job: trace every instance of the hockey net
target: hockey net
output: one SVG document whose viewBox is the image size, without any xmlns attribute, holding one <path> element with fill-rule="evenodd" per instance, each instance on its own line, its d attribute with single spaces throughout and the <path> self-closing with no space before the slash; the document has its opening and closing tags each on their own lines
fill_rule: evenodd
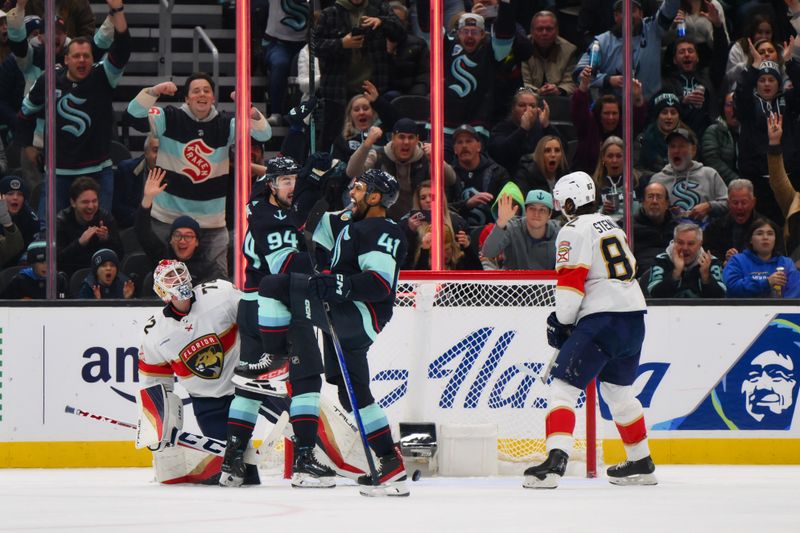
<svg viewBox="0 0 800 533">
<path fill-rule="evenodd" d="M 434 422 L 438 429 L 445 426 L 497 425 L 497 473 L 521 473 L 522 466 L 541 462 L 545 457 L 545 418 L 547 411 L 547 388 L 540 378 L 554 353 L 546 343 L 545 322 L 554 305 L 555 274 L 551 272 L 403 272 L 400 279 L 393 318 L 377 338 L 369 353 L 373 394 L 392 422 Z M 594 423 L 594 394 L 589 395 L 591 407 L 587 418 L 586 397 L 582 392 L 576 406 L 575 446 L 570 455 L 571 462 L 585 466 L 587 475 L 594 475 L 596 454 L 597 446 Z"/>
</svg>

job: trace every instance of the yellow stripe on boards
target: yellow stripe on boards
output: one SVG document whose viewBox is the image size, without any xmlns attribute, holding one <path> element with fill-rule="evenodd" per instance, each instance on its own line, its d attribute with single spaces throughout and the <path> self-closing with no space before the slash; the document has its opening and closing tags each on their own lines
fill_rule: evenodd
<svg viewBox="0 0 800 533">
<path fill-rule="evenodd" d="M 649 439 L 649 445 L 654 462 L 658 464 L 747 464 L 751 465 L 800 464 L 800 439 Z M 604 461 L 606 465 L 616 464 L 625 460 L 624 448 L 620 440 L 604 439 L 603 443 Z"/>
<path fill-rule="evenodd" d="M 115 441 L 111 442 L 0 442 L 0 467 L 7 468 L 62 468 L 85 467 L 146 467 L 152 465 L 152 453 L 147 449 L 136 449 L 132 441 Z"/>
</svg>

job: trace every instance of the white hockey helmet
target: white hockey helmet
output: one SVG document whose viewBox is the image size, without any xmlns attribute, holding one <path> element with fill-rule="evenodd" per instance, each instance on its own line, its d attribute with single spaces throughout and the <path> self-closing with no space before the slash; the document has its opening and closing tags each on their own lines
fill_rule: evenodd
<svg viewBox="0 0 800 533">
<path fill-rule="evenodd" d="M 164 259 L 160 261 L 155 270 L 153 276 L 153 287 L 154 291 L 164 302 L 169 303 L 173 297 L 178 300 L 184 300 L 192 298 L 192 280 L 188 269 L 182 261 Z"/>
<path fill-rule="evenodd" d="M 586 172 L 578 171 L 562 176 L 556 183 L 553 189 L 554 207 L 569 217 L 570 214 L 564 211 L 565 204 L 567 200 L 572 200 L 576 209 L 580 207 L 594 202 L 596 197 L 596 190 L 595 185 L 591 177 Z"/>
</svg>

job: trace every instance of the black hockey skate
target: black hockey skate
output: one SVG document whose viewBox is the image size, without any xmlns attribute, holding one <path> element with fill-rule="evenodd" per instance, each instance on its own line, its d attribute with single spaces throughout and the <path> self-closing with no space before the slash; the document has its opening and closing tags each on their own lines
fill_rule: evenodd
<svg viewBox="0 0 800 533">
<path fill-rule="evenodd" d="M 335 478 L 336 474 L 334 470 L 321 463 L 315 458 L 313 446 L 297 448 L 292 469 L 293 473 L 291 483 L 294 488 L 334 488 L 336 485 Z"/>
<path fill-rule="evenodd" d="M 610 483 L 617 485 L 657 485 L 657 479 L 654 474 L 655 466 L 650 456 L 644 458 L 636 461 L 628 461 L 609 467 L 606 472 Z"/>
<path fill-rule="evenodd" d="M 247 447 L 247 442 L 242 441 L 238 436 L 231 436 L 227 443 L 226 449 L 219 479 L 219 484 L 223 486 L 236 487 L 241 486 L 244 480 L 246 472 L 246 466 L 244 462 L 244 453 Z"/>
<path fill-rule="evenodd" d="M 234 370 L 234 376 L 232 380 L 235 385 L 243 389 L 265 395 L 283 397 L 288 395 L 286 384 L 289 376 L 289 367 L 288 358 L 284 355 L 272 355 L 264 352 L 257 363 L 248 363 L 241 361 Z"/>
<path fill-rule="evenodd" d="M 396 446 L 391 453 L 378 458 L 377 472 L 379 484 L 374 486 L 371 476 L 367 474 L 358 477 L 359 491 L 361 495 L 372 497 L 381 496 L 409 496 L 410 492 L 406 484 L 407 476 L 402 456 Z"/>
<path fill-rule="evenodd" d="M 523 487 L 526 488 L 542 488 L 553 489 L 557 487 L 561 478 L 565 473 L 568 460 L 568 454 L 562 450 L 558 449 L 552 449 L 544 462 L 538 465 L 525 469 Z"/>
</svg>

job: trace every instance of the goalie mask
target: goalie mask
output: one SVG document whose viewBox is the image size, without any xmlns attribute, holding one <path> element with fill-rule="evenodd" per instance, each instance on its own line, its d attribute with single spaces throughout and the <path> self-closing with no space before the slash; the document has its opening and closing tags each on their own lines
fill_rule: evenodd
<svg viewBox="0 0 800 533">
<path fill-rule="evenodd" d="M 569 217 L 574 216 L 574 211 L 583 206 L 595 202 L 596 194 L 596 189 L 593 180 L 587 173 L 579 171 L 568 174 L 560 178 L 556 183 L 553 189 L 554 207 Z M 574 207 L 572 213 L 565 210 L 567 200 L 572 200 Z"/>
<path fill-rule="evenodd" d="M 164 302 L 168 303 L 174 298 L 178 300 L 186 300 L 192 298 L 192 289 L 191 276 L 188 269 L 184 263 L 176 260 L 161 260 L 156 268 L 154 272 L 154 291 Z"/>
</svg>

